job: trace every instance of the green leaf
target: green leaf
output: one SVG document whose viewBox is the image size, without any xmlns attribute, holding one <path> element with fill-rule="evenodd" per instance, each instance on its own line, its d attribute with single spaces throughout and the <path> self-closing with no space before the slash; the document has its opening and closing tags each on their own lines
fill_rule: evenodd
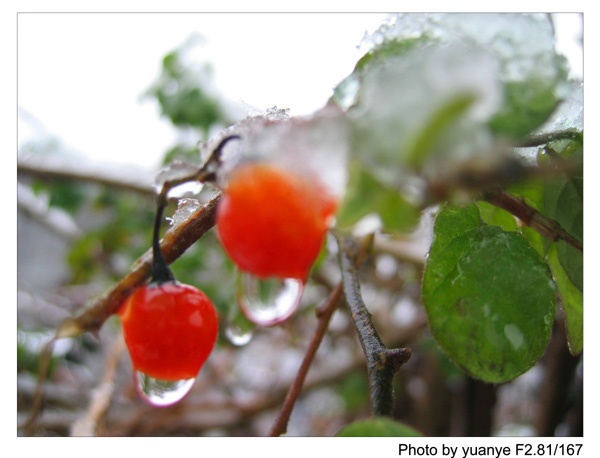
<svg viewBox="0 0 600 458">
<path fill-rule="evenodd" d="M 426 44 L 432 40 L 426 35 L 413 38 L 401 39 L 394 39 L 383 42 L 375 48 L 364 55 L 357 63 L 353 72 L 361 71 L 370 65 L 377 64 L 382 64 L 394 57 L 400 56 L 420 45 Z"/>
<path fill-rule="evenodd" d="M 351 412 L 367 406 L 369 401 L 369 382 L 366 373 L 360 371 L 351 374 L 343 379 L 337 389 L 337 393 L 345 402 L 347 411 Z"/>
<path fill-rule="evenodd" d="M 544 192 L 544 204 L 546 216 L 556 221 L 569 233 L 581 242 L 583 241 L 583 152 L 582 145 L 577 142 L 572 142 L 561 154 L 563 159 L 572 161 L 576 166 L 576 172 L 570 176 L 547 180 Z M 561 265 L 570 280 L 579 290 L 583 292 L 583 254 L 563 241 L 559 241 L 556 245 L 557 254 Z"/>
<path fill-rule="evenodd" d="M 542 81 L 537 79 L 530 79 L 524 81 L 510 82 L 505 85 L 504 96 L 504 102 L 501 110 L 490 120 L 490 126 L 494 132 L 513 138 L 521 138 L 542 125 L 551 115 L 558 105 L 559 101 L 555 94 L 555 82 Z"/>
<path fill-rule="evenodd" d="M 582 351 L 583 347 L 583 294 L 569 279 L 559 261 L 555 244 L 553 244 L 548 252 L 548 261 L 554 276 L 561 298 L 566 319 L 567 341 L 571 354 L 576 355 Z"/>
<path fill-rule="evenodd" d="M 431 41 L 427 35 L 421 35 L 423 36 L 403 39 L 394 39 L 383 42 L 365 54 L 358 60 L 352 73 L 337 85 L 333 92 L 332 100 L 340 106 L 349 106 L 356 102 L 356 91 L 360 83 L 361 77 L 363 73 L 378 65 L 384 65 L 391 59 L 403 55 L 421 45 L 425 45 Z"/>
<path fill-rule="evenodd" d="M 514 231 L 518 228 L 516 218 L 507 211 L 485 201 L 477 202 L 483 223 L 490 225 L 499 226 L 508 231 Z"/>
<path fill-rule="evenodd" d="M 477 100 L 477 96 L 473 94 L 457 94 L 439 107 L 417 134 L 413 141 L 412 146 L 407 153 L 406 159 L 408 164 L 413 167 L 419 168 L 429 157 L 444 134 L 473 104 Z"/>
<path fill-rule="evenodd" d="M 450 359 L 472 376 L 490 382 L 498 383 L 510 380 L 530 369 L 543 354 L 551 332 L 554 315 L 555 286 L 546 263 L 521 234 L 505 231 L 499 227 L 482 225 L 479 221 L 479 212 L 475 203 L 463 208 L 446 206 L 438 216 L 434 230 L 435 236 L 426 266 L 422 286 L 422 295 L 432 334 Z"/>
<path fill-rule="evenodd" d="M 369 213 L 378 213 L 386 230 L 404 232 L 413 229 L 419 221 L 421 211 L 404 199 L 398 190 L 387 187 L 380 182 L 365 169 L 354 163 L 350 168 L 350 178 L 349 183 L 344 201 L 337 215 L 337 226 L 341 228 L 350 227 Z"/>
<path fill-rule="evenodd" d="M 340 430 L 336 435 L 338 437 L 422 437 L 423 435 L 415 429 L 387 418 L 373 418 L 375 419 L 361 420 L 351 423 Z"/>
<path fill-rule="evenodd" d="M 482 224 L 478 208 L 474 205 L 469 205 L 465 207 L 446 205 L 442 211 L 437 215 L 436 219 L 433 243 L 430 252 L 430 256 L 445 249 L 454 239 L 475 228 L 479 228 Z"/>
<path fill-rule="evenodd" d="M 508 188 L 508 192 L 512 195 L 522 200 L 528 205 L 534 208 L 544 215 L 544 204 L 543 200 L 544 186 L 543 180 L 539 179 L 531 179 L 520 183 L 513 185 Z M 550 241 L 535 230 L 526 226 L 522 226 L 521 232 L 542 257 L 545 257 Z"/>
</svg>

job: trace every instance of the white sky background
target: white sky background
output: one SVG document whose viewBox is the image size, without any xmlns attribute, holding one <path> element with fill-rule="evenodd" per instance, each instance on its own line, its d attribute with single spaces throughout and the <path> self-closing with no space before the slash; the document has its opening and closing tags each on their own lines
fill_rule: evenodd
<svg viewBox="0 0 600 458">
<path fill-rule="evenodd" d="M 158 76 L 164 55 L 183 44 L 194 32 L 205 36 L 206 44 L 199 48 L 200 56 L 213 65 L 215 85 L 221 94 L 235 104 L 247 104 L 262 111 L 273 106 L 290 109 L 291 116 L 312 113 L 326 102 L 336 84 L 349 74 L 361 54 L 357 47 L 366 32 L 375 30 L 384 18 L 384 14 L 204 14 L 28 14 L 19 16 L 19 107 L 39 120 L 46 131 L 59 137 L 70 147 L 95 160 L 153 166 L 176 139 L 176 134 L 169 121 L 160 117 L 158 104 L 152 100 L 141 101 L 140 96 Z M 19 121 L 19 144 L 36 133 L 31 124 Z"/>
<path fill-rule="evenodd" d="M 140 100 L 141 95 L 159 75 L 161 61 L 165 54 L 180 46 L 195 32 L 204 36 L 207 42 L 200 48 L 200 60 L 204 59 L 213 65 L 216 89 L 234 104 L 247 104 L 261 111 L 271 107 L 290 108 L 290 115 L 308 114 L 320 108 L 327 100 L 336 84 L 349 74 L 364 51 L 357 49 L 365 33 L 375 31 L 387 15 L 376 13 L 334 13 L 324 14 L 302 13 L 277 14 L 271 13 L 202 13 L 54 14 L 21 14 L 18 18 L 18 105 L 24 112 L 18 127 L 19 144 L 42 131 L 58 137 L 70 148 L 95 161 L 154 167 L 167 149 L 175 143 L 176 133 L 167 119 L 160 117 L 158 104 L 152 100 Z M 582 75 L 582 50 L 576 41 L 580 35 L 581 21 L 578 15 L 568 14 L 557 17 L 556 26 L 561 51 L 568 54 L 577 75 Z M 42 124 L 25 122 L 28 113 Z"/>
</svg>

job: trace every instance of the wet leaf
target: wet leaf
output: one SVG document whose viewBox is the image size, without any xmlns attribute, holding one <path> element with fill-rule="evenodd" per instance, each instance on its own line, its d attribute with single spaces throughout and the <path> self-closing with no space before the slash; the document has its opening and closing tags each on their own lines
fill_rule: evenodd
<svg viewBox="0 0 600 458">
<path fill-rule="evenodd" d="M 547 180 L 544 190 L 544 204 L 546 216 L 556 221 L 570 234 L 583 243 L 583 152 L 582 145 L 577 142 L 572 142 L 561 154 L 562 159 L 573 161 L 576 165 L 576 172 L 569 176 Z M 559 241 L 556 245 L 556 249 L 560 263 L 569 279 L 579 290 L 583 292 L 583 254 L 563 241 Z"/>
<path fill-rule="evenodd" d="M 356 421 L 346 426 L 335 435 L 339 437 L 420 437 L 424 435 L 414 429 L 398 422 L 385 418 L 373 418 L 375 419 L 362 420 Z"/>
<path fill-rule="evenodd" d="M 548 260 L 556 282 L 561 298 L 562 304 L 565 314 L 566 320 L 567 340 L 570 352 L 574 355 L 579 354 L 583 348 L 583 294 L 569 279 L 559 261 L 556 248 L 553 244 L 548 253 Z"/>
<path fill-rule="evenodd" d="M 558 105 L 559 101 L 555 93 L 556 83 L 534 79 L 524 81 L 510 82 L 505 85 L 503 106 L 490 122 L 490 126 L 496 133 L 515 138 L 524 136 L 542 125 L 551 115 Z"/>
<path fill-rule="evenodd" d="M 440 212 L 435 227 L 435 236 L 425 271 L 422 288 L 423 299 L 432 333 L 442 348 L 454 363 L 476 378 L 495 383 L 511 380 L 531 368 L 543 354 L 551 332 L 554 315 L 555 286 L 546 263 L 521 234 L 505 231 L 499 227 L 482 225 L 479 221 L 479 212 L 475 204 L 463 208 L 447 206 Z"/>
</svg>

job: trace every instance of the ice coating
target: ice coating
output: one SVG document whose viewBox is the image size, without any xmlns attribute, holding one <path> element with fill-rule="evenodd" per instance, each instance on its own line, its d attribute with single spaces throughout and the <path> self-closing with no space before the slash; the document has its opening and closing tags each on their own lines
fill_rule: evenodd
<svg viewBox="0 0 600 458">
<path fill-rule="evenodd" d="M 497 62 L 487 51 L 472 45 L 454 44 L 435 44 L 419 51 L 388 60 L 388 64 L 372 69 L 363 75 L 360 93 L 360 105 L 349 112 L 356 129 L 353 146 L 372 167 L 382 181 L 394 186 L 401 181 L 397 164 L 409 166 L 408 162 L 417 141 L 423 136 L 426 128 L 445 107 L 462 97 L 471 97 L 473 101 L 463 114 L 452 125 L 441 131 L 442 137 L 431 146 L 432 150 L 428 154 L 432 159 L 451 155 L 454 159 L 489 152 L 492 146 L 492 141 L 485 123 L 495 112 L 501 100 L 501 86 L 497 76 Z"/>
<path fill-rule="evenodd" d="M 222 139 L 232 135 L 239 135 L 241 139 L 226 145 L 217 181 L 221 187 L 225 187 L 229 176 L 239 165 L 249 161 L 261 161 L 277 164 L 304 176 L 310 180 L 315 179 L 333 195 L 338 198 L 342 195 L 346 185 L 346 164 L 348 152 L 348 138 L 347 121 L 342 111 L 337 106 L 329 105 L 309 117 L 289 117 L 287 109 L 272 108 L 263 115 L 250 117 L 230 127 L 209 142 L 204 148 L 207 151 L 216 146 Z"/>
<path fill-rule="evenodd" d="M 546 14 L 505 13 L 501 14 L 478 13 L 418 14 L 409 13 L 395 16 L 371 36 L 366 36 L 364 46 L 375 46 L 384 40 L 416 38 L 425 34 L 432 42 L 445 43 L 461 41 L 479 46 L 489 51 L 498 59 L 500 66 L 500 78 L 504 81 L 521 81 L 534 77 L 544 79 L 553 79 L 557 77 L 555 42 L 552 26 Z"/>
<path fill-rule="evenodd" d="M 155 192 L 160 193 L 165 183 L 169 181 L 173 181 L 182 180 L 193 176 L 198 173 L 198 166 L 182 160 L 175 160 L 168 164 L 159 171 L 155 179 Z M 172 198 L 180 198 L 189 195 L 195 195 L 199 194 L 203 186 L 200 182 L 192 180 L 173 188 L 168 192 L 168 196 Z"/>
<path fill-rule="evenodd" d="M 559 130 L 570 129 L 583 130 L 583 82 L 574 80 L 562 85 L 559 89 L 559 94 L 561 101 L 557 109 L 546 123 L 541 127 L 540 132 L 550 132 Z"/>
<path fill-rule="evenodd" d="M 167 218 L 172 226 L 176 226 L 187 221 L 191 215 L 195 212 L 202 206 L 201 202 L 196 199 L 190 198 L 183 198 L 178 201 L 178 206 L 176 210 L 171 218 Z"/>
</svg>

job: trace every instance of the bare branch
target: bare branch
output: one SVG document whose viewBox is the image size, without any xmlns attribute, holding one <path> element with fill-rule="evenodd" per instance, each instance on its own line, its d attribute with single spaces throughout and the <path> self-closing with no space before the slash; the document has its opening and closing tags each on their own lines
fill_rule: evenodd
<svg viewBox="0 0 600 458">
<path fill-rule="evenodd" d="M 523 201 L 502 190 L 497 190 L 484 193 L 484 199 L 488 202 L 507 211 L 516 217 L 526 225 L 532 228 L 551 241 L 555 241 L 562 240 L 583 253 L 583 244 L 561 227 L 559 223 L 543 215 L 534 208 L 528 205 Z"/>
<path fill-rule="evenodd" d="M 296 401 L 300 393 L 310 366 L 318 349 L 329 324 L 330 319 L 338 305 L 342 296 L 342 286 L 340 282 L 333 291 L 324 304 L 320 307 L 319 320 L 318 324 L 292 386 L 290 388 L 283 404 L 280 412 L 268 436 L 279 436 L 287 431 L 287 427 L 290 416 Z"/>
<path fill-rule="evenodd" d="M 409 348 L 388 349 L 382 342 L 371 320 L 370 315 L 361 297 L 360 288 L 355 262 L 358 255 L 358 248 L 355 241 L 350 238 L 343 239 L 338 236 L 340 266 L 342 271 L 342 280 L 345 299 L 351 311 L 352 319 L 358 332 L 360 341 L 366 358 L 370 385 L 371 409 L 374 416 L 390 416 L 393 404 L 392 381 L 394 373 L 410 359 L 411 353 Z"/>
<path fill-rule="evenodd" d="M 116 188 L 132 191 L 151 196 L 155 193 L 150 174 L 148 174 L 146 181 L 142 178 L 146 175 L 125 170 L 124 172 L 117 173 L 114 168 L 109 171 L 104 170 L 96 165 L 86 165 L 80 162 L 74 164 L 73 161 L 37 160 L 32 157 L 25 159 L 19 159 L 17 165 L 17 172 L 45 179 L 53 179 L 74 180 L 101 184 Z"/>
<path fill-rule="evenodd" d="M 125 348 L 125 343 L 122 332 L 112 345 L 107 358 L 105 370 L 103 377 L 100 383 L 93 393 L 89 406 L 83 417 L 79 418 L 71 427 L 71 436 L 95 436 L 98 423 L 100 419 L 108 409 L 114 389 L 114 378 L 120 356 Z"/>
</svg>

